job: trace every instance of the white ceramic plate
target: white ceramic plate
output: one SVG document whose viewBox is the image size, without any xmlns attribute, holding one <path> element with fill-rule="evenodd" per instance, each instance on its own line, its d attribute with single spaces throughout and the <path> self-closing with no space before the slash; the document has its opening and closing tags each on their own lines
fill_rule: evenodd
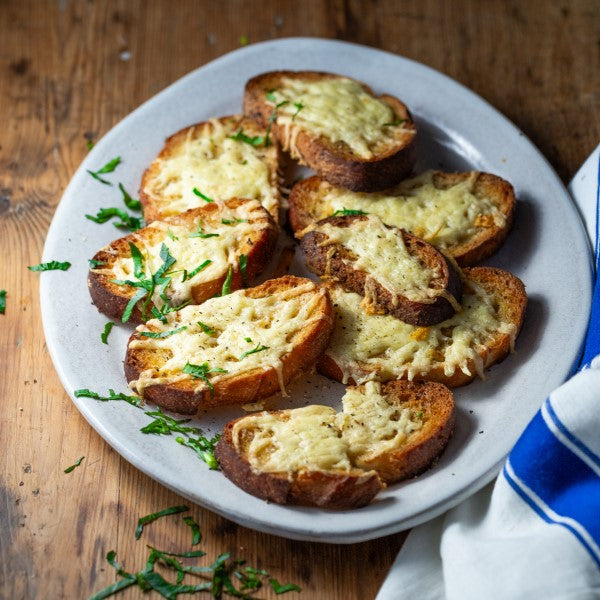
<svg viewBox="0 0 600 600">
<path fill-rule="evenodd" d="M 68 271 L 41 273 L 42 314 L 48 347 L 63 385 L 72 398 L 75 389 L 128 391 L 121 366 L 131 328 L 122 324 L 114 328 L 107 347 L 99 339 L 107 319 L 91 305 L 86 283 L 87 261 L 98 249 L 120 235 L 110 224 L 98 225 L 83 217 L 102 207 L 120 205 L 119 191 L 92 180 L 85 169 L 97 169 L 118 154 L 124 161 L 109 178 L 133 191 L 137 189 L 143 171 L 162 147 L 165 137 L 187 125 L 240 110 L 243 87 L 247 78 L 264 71 L 280 69 L 310 69 L 337 72 L 362 80 L 379 92 L 388 92 L 406 101 L 419 126 L 419 169 L 429 167 L 453 170 L 481 169 L 503 176 L 514 184 L 519 199 L 515 226 L 505 246 L 488 263 L 511 270 L 525 282 L 530 300 L 524 328 L 519 338 L 516 353 L 490 371 L 488 381 L 478 381 L 455 392 L 459 415 L 455 434 L 438 464 L 417 479 L 388 487 L 369 507 L 343 513 L 268 504 L 236 488 L 219 472 L 212 472 L 188 449 L 178 445 L 172 437 L 142 434 L 138 430 L 150 420 L 141 411 L 122 402 L 101 403 L 90 399 L 73 399 L 85 418 L 121 455 L 148 475 L 190 499 L 243 525 L 290 538 L 346 543 L 370 539 L 408 528 L 435 516 L 488 482 L 547 393 L 566 378 L 579 352 L 588 318 L 591 295 L 590 256 L 583 227 L 569 196 L 548 163 L 520 131 L 479 97 L 442 74 L 412 61 L 377 50 L 335 41 L 299 38 L 266 42 L 237 50 L 189 74 L 141 106 L 110 131 L 92 150 L 72 179 L 58 207 L 46 240 L 43 260 L 69 260 L 73 265 Z M 312 402 L 339 406 L 344 387 L 313 374 L 308 381 L 291 387 L 292 400 L 280 399 L 281 408 Z M 197 420 L 209 435 L 219 431 L 227 420 L 241 414 L 240 408 L 209 413 Z M 303 272 L 298 260 L 292 270 Z"/>
</svg>

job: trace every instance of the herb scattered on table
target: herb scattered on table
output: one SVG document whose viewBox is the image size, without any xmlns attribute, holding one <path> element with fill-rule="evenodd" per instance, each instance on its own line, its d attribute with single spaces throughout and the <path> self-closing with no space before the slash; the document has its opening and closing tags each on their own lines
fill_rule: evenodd
<svg viewBox="0 0 600 600">
<path fill-rule="evenodd" d="M 69 269 L 71 265 L 69 261 L 61 262 L 55 260 L 49 262 L 37 264 L 37 265 L 27 267 L 30 271 L 39 272 L 53 270 L 60 270 L 65 271 Z"/>
<path fill-rule="evenodd" d="M 143 531 L 144 526 L 156 520 L 161 517 L 188 511 L 189 507 L 185 505 L 179 505 L 177 506 L 173 506 L 154 513 L 149 514 L 139 519 L 137 527 L 135 531 L 135 538 L 136 540 L 140 538 Z"/>
<path fill-rule="evenodd" d="M 192 532 L 192 541 L 191 545 L 194 546 L 200 543 L 201 539 L 201 534 L 198 523 L 190 516 L 184 516 L 183 520 L 190 528 Z"/>
<path fill-rule="evenodd" d="M 64 469 L 64 473 L 68 474 L 69 473 L 79 466 L 80 466 L 85 457 L 86 456 L 81 456 L 74 464 Z"/>
<path fill-rule="evenodd" d="M 6 290 L 0 290 L 0 314 L 5 314 L 6 306 L 6 297 L 7 293 Z"/>
</svg>

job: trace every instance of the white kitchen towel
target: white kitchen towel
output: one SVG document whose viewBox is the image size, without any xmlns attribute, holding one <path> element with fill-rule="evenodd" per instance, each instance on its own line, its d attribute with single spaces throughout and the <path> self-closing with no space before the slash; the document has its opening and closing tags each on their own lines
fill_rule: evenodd
<svg viewBox="0 0 600 600">
<path fill-rule="evenodd" d="M 596 274 L 592 315 L 579 372 L 550 395 L 517 442 L 496 481 L 445 514 L 411 531 L 378 595 L 376 600 L 521 600 L 600 600 L 600 278 L 599 274 L 600 260 L 600 145 L 582 167 L 569 186 L 584 220 L 595 250 Z"/>
</svg>

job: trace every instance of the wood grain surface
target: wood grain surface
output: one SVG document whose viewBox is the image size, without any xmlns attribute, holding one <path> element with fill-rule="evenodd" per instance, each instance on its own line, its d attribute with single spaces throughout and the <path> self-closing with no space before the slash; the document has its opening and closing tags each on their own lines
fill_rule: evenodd
<svg viewBox="0 0 600 600">
<path fill-rule="evenodd" d="M 232 2 L 186 1 L 68 1 L 0 0 L 0 250 L 0 289 L 8 290 L 6 314 L 0 317 L 0 598 L 84 598 L 115 581 L 115 572 L 103 559 L 112 548 L 129 571 L 143 568 L 149 544 L 168 550 L 189 550 L 190 532 L 178 517 L 165 518 L 149 526 L 139 542 L 133 536 L 138 517 L 185 501 L 129 465 L 84 421 L 63 390 L 46 349 L 40 315 L 38 282 L 40 275 L 25 268 L 40 261 L 45 234 L 62 193 L 86 152 L 86 138 L 98 139 L 130 111 L 187 72 L 239 46 L 242 35 L 252 42 L 288 36 L 315 36 L 344 39 L 395 52 L 439 69 L 477 92 L 516 123 L 542 151 L 566 183 L 600 139 L 599 117 L 600 69 L 599 52 L 600 14 L 597 0 L 563 2 L 479 0 L 382 2 L 329 0 Z M 402 533 L 366 543 L 344 546 L 290 541 L 246 529 L 194 505 L 191 511 L 205 536 L 201 545 L 210 559 L 229 551 L 256 567 L 268 569 L 279 581 L 298 583 L 304 590 L 284 598 L 373 599 L 404 538 Z M 83 464 L 68 475 L 62 470 L 84 454 Z M 116 597 L 138 598 L 141 590 L 131 588 Z M 257 597 L 275 598 L 266 587 Z"/>
</svg>

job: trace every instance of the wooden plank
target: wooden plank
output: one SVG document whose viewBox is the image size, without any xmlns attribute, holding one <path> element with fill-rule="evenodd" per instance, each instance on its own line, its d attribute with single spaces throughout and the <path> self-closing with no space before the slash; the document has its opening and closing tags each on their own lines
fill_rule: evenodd
<svg viewBox="0 0 600 600">
<path fill-rule="evenodd" d="M 600 138 L 597 115 L 600 70 L 596 45 L 599 17 L 594 0 L 565 3 L 458 0 L 452 3 L 425 0 L 404 2 L 342 1 L 291 3 L 266 0 L 259 3 L 229 2 L 164 1 L 40 2 L 0 2 L 0 111 L 4 124 L 0 147 L 0 288 L 8 290 L 7 309 L 0 322 L 0 598 L 84 597 L 114 581 L 114 571 L 103 561 L 107 550 L 115 549 L 127 569 L 139 569 L 145 562 L 147 543 L 166 549 L 186 549 L 191 535 L 179 517 L 170 517 L 150 525 L 137 543 L 132 535 L 139 516 L 185 501 L 124 462 L 86 423 L 66 396 L 50 361 L 41 329 L 37 275 L 24 267 L 39 262 L 45 234 L 61 194 L 85 153 L 85 133 L 96 139 L 138 105 L 187 72 L 239 46 L 242 35 L 251 42 L 296 35 L 335 37 L 372 45 L 413 58 L 441 70 L 475 90 L 514 121 L 539 146 L 566 182 Z M 404 537 L 400 534 L 364 544 L 345 546 L 295 542 L 245 529 L 197 506 L 191 512 L 200 524 L 209 558 L 227 550 L 270 572 L 281 581 L 298 582 L 305 591 L 288 597 L 348 599 L 373 598 Z M 62 470 L 84 454 L 82 465 L 66 476 Z M 129 590 L 120 597 L 139 598 L 139 591 Z M 276 597 L 267 590 L 260 597 Z"/>
</svg>

